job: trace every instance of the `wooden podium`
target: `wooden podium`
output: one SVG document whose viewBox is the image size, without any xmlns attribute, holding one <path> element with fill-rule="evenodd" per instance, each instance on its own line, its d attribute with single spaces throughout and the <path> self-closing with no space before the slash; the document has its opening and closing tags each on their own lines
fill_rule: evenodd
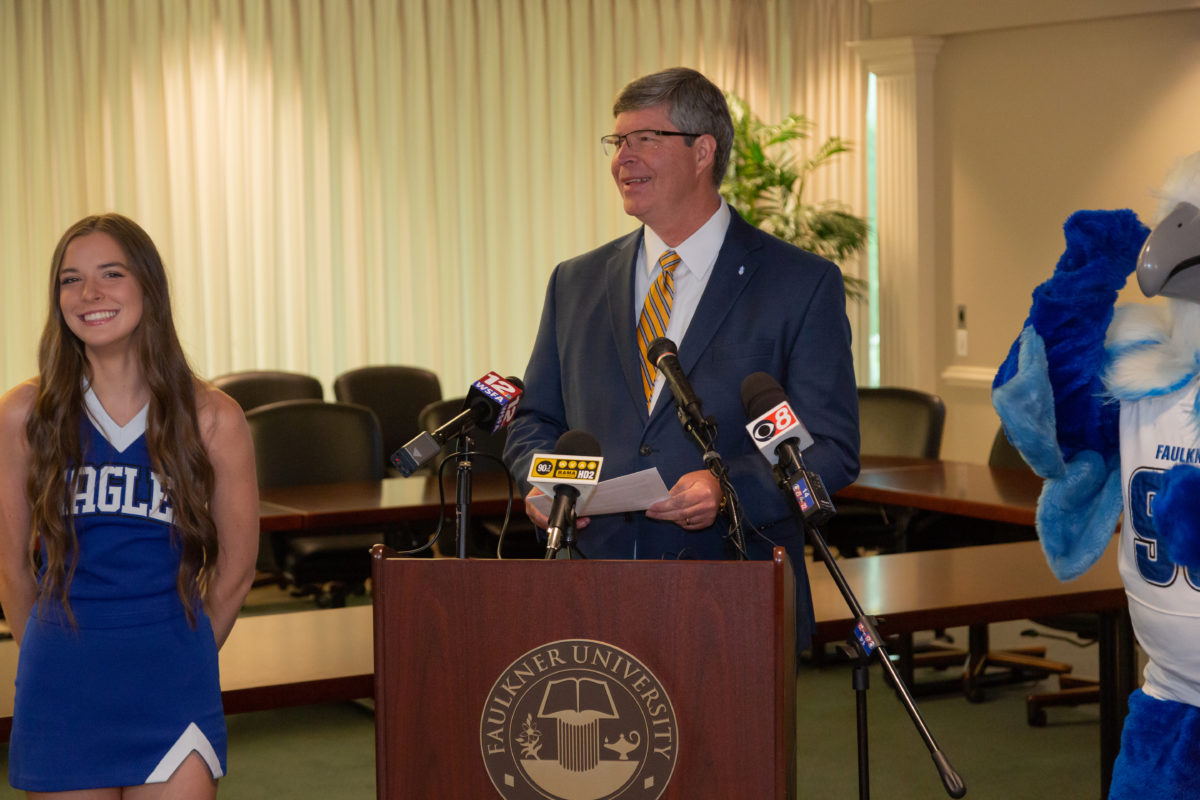
<svg viewBox="0 0 1200 800">
<path fill-rule="evenodd" d="M 378 544 L 373 551 L 377 788 L 380 800 L 465 800 L 542 798 L 576 800 L 663 798 L 791 798 L 795 796 L 795 596 L 793 571 L 782 548 L 775 548 L 773 562 L 406 559 Z"/>
</svg>

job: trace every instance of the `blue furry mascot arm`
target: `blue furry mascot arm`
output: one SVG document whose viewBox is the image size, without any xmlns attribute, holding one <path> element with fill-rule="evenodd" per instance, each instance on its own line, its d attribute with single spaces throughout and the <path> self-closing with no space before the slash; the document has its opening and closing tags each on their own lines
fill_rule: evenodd
<svg viewBox="0 0 1200 800">
<path fill-rule="evenodd" d="M 1051 569 L 1063 580 L 1079 576 L 1097 560 L 1108 544 L 1121 511 L 1117 404 L 1106 397 L 1101 379 L 1106 359 L 1105 337 L 1117 295 L 1136 265 L 1138 253 L 1149 231 L 1131 211 L 1076 211 L 1064 225 L 1067 246 L 1051 278 L 1034 291 L 1032 308 L 1021 333 L 993 382 L 993 401 L 1010 440 L 1034 470 L 1046 480 L 1037 512 L 1038 531 Z"/>
</svg>

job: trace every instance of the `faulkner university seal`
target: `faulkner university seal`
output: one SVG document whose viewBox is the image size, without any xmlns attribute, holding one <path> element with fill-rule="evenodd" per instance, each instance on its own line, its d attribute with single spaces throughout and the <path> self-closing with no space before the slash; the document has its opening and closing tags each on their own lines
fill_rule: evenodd
<svg viewBox="0 0 1200 800">
<path fill-rule="evenodd" d="M 657 800 L 666 788 L 676 764 L 679 736 L 674 709 L 665 688 L 649 669 L 628 652 L 606 643 L 581 638 L 546 643 L 520 656 L 499 676 L 487 697 L 480 724 L 482 756 L 491 781 L 504 800 Z"/>
</svg>

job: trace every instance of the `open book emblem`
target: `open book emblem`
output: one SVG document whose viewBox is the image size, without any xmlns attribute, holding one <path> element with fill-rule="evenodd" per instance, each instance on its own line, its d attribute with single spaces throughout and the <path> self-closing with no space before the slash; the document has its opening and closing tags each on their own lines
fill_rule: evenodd
<svg viewBox="0 0 1200 800">
<path fill-rule="evenodd" d="M 658 800 L 672 776 L 678 750 L 678 733 L 674 710 L 664 687 L 648 668 L 627 652 L 612 645 L 591 640 L 564 640 L 548 643 L 524 654 L 508 667 L 493 686 L 481 719 L 482 754 L 491 780 L 505 800 L 643 800 Z"/>
</svg>

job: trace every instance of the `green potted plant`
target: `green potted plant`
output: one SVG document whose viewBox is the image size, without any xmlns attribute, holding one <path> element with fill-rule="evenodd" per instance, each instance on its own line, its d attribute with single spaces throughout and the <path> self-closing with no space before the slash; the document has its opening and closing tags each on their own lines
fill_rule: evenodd
<svg viewBox="0 0 1200 800">
<path fill-rule="evenodd" d="M 729 168 L 722 185 L 722 194 L 744 219 L 756 226 L 804 249 L 839 263 L 866 247 L 868 226 L 866 220 L 850 213 L 845 205 L 835 201 L 813 204 L 804 202 L 803 195 L 807 179 L 812 172 L 850 148 L 841 137 L 828 137 L 807 160 L 799 158 L 790 142 L 807 138 L 814 123 L 802 114 L 790 113 L 780 123 L 770 124 L 762 122 L 739 96 L 726 93 L 734 127 L 734 136 Z M 847 297 L 860 301 L 866 298 L 867 281 L 843 274 Z"/>
</svg>

